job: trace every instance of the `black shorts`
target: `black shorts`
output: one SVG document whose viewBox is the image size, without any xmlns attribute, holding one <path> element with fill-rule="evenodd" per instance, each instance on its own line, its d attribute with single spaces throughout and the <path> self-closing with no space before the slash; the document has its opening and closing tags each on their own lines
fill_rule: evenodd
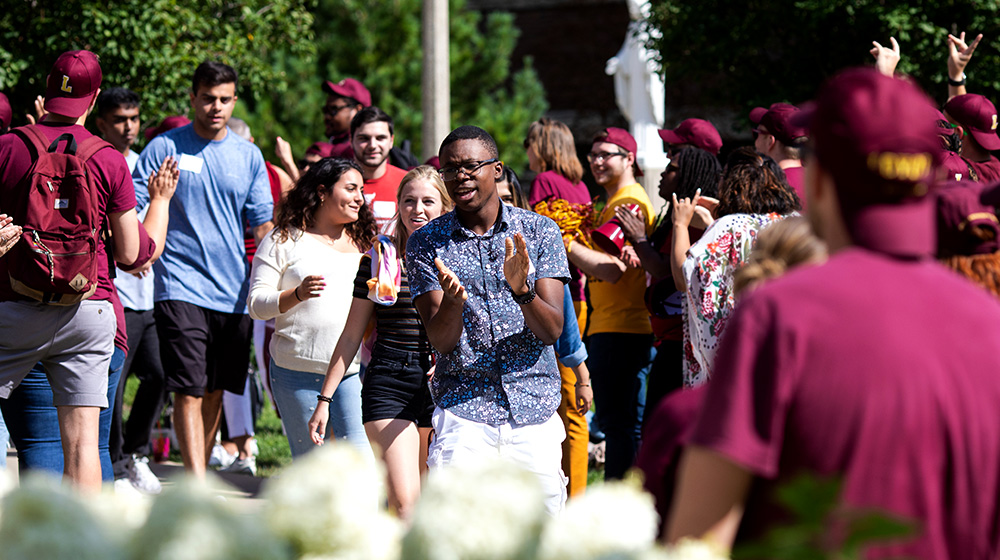
<svg viewBox="0 0 1000 560">
<path fill-rule="evenodd" d="M 248 373 L 252 326 L 252 321 L 248 315 L 219 312 L 181 301 L 163 301 L 155 303 L 154 316 L 160 341 L 161 359 L 165 374 L 165 390 L 191 396 L 200 397 L 207 392 L 225 390 L 238 394 L 243 394 Z"/>
<path fill-rule="evenodd" d="M 362 388 L 362 422 L 387 419 L 401 419 L 414 422 L 420 427 L 430 427 L 434 405 L 429 392 L 427 376 L 431 363 L 429 354 L 403 351 L 387 347 L 376 342 L 370 362 L 364 372 Z"/>
</svg>

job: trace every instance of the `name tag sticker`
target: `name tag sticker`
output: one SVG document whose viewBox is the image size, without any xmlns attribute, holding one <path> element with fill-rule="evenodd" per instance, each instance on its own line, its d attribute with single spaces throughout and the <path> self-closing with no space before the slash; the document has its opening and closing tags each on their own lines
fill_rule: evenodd
<svg viewBox="0 0 1000 560">
<path fill-rule="evenodd" d="M 188 154 L 181 154 L 181 156 L 178 165 L 179 170 L 192 172 L 197 174 L 201 173 L 205 161 L 202 158 Z"/>
<path fill-rule="evenodd" d="M 396 213 L 396 203 L 392 201 L 374 201 L 372 204 L 373 215 L 377 218 L 381 218 L 388 219 L 393 217 Z"/>
<path fill-rule="evenodd" d="M 55 199 L 54 204 L 54 209 L 69 209 L 69 199 Z"/>
</svg>

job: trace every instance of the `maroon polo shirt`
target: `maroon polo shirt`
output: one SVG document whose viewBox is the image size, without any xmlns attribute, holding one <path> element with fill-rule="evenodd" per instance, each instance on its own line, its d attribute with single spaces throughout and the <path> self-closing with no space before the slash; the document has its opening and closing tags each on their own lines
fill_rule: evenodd
<svg viewBox="0 0 1000 560">
<path fill-rule="evenodd" d="M 747 294 L 735 310 L 721 343 L 714 375 L 690 442 L 720 453 L 759 477 L 747 504 L 740 538 L 757 538 L 763 530 L 781 521 L 770 491 L 802 472 L 842 479 L 842 502 L 849 507 L 872 508 L 916 521 L 917 534 L 905 542 L 870 549 L 867 558 L 895 557 L 973 559 L 996 558 L 1000 548 L 1000 374 L 1000 304 L 994 297 L 928 258 L 893 258 L 883 252 L 855 247 L 837 253 L 824 265 L 797 269 Z M 909 237 L 905 228 L 897 232 L 896 242 Z"/>
<path fill-rule="evenodd" d="M 802 205 L 802 210 L 806 210 L 806 201 L 804 189 L 804 167 L 799 166 L 783 169 L 789 184 L 797 195 Z"/>
<path fill-rule="evenodd" d="M 555 171 L 551 170 L 540 173 L 536 176 L 532 183 L 529 195 L 529 205 L 533 208 L 537 203 L 550 197 L 566 200 L 571 203 L 584 204 L 591 202 L 591 198 L 586 185 L 582 182 L 573 183 L 568 179 Z M 585 300 L 584 287 L 585 278 L 580 270 L 570 263 L 571 280 L 568 284 L 573 301 L 581 301 Z"/>
<path fill-rule="evenodd" d="M 995 156 L 991 156 L 990 159 L 984 162 L 976 162 L 966 159 L 965 160 L 975 171 L 979 178 L 979 181 L 983 183 L 991 183 L 1000 180 L 1000 161 Z"/>
</svg>

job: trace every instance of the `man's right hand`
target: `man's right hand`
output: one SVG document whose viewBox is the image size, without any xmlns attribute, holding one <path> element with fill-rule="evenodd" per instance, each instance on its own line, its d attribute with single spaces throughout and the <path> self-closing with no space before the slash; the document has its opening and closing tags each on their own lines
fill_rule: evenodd
<svg viewBox="0 0 1000 560">
<path fill-rule="evenodd" d="M 148 189 L 151 200 L 160 198 L 168 200 L 172 197 L 175 192 L 179 178 L 179 171 L 176 160 L 171 156 L 167 156 L 161 164 L 159 168 L 150 178 L 148 185 Z"/>
<path fill-rule="evenodd" d="M 456 274 L 447 267 L 440 258 L 435 258 L 434 263 L 438 270 L 438 280 L 444 293 L 445 298 L 457 303 L 461 303 L 469 299 L 465 289 L 461 284 Z"/>
<path fill-rule="evenodd" d="M 970 45 L 965 42 L 966 35 L 963 30 L 957 38 L 953 35 L 949 34 L 947 38 L 949 53 L 947 61 L 948 75 L 951 80 L 956 81 L 961 81 L 966 67 L 983 36 L 982 34 L 977 35 Z"/>
</svg>

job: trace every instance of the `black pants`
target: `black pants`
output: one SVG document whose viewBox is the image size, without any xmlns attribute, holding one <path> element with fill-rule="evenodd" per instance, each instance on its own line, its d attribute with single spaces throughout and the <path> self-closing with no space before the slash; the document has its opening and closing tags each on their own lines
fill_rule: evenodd
<svg viewBox="0 0 1000 560">
<path fill-rule="evenodd" d="M 151 433 L 160 418 L 164 400 L 164 372 L 160 358 L 159 340 L 152 311 L 136 311 L 125 309 L 125 318 L 129 349 L 115 397 L 109 444 L 115 478 L 122 478 L 133 454 L 147 455 L 151 453 Z M 131 372 L 139 378 L 140 382 L 127 423 L 123 427 L 122 406 L 125 382 Z"/>
</svg>

